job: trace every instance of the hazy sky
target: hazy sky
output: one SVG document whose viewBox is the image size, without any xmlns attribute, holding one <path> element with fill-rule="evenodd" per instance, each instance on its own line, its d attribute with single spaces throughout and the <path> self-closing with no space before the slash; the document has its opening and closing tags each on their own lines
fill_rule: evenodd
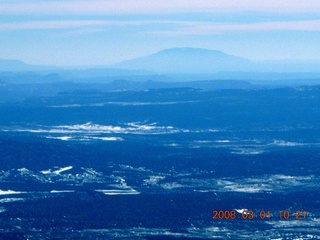
<svg viewBox="0 0 320 240">
<path fill-rule="evenodd" d="M 77 65 L 104 65 L 135 57 L 143 56 L 166 48 L 177 47 L 195 47 L 219 50 L 232 54 L 255 60 L 290 59 L 297 59 L 310 60 L 320 59 L 320 0 L 314 0 L 103 0 L 33 0 L 0 0 L 0 59 L 19 59 L 32 64 Z"/>
</svg>

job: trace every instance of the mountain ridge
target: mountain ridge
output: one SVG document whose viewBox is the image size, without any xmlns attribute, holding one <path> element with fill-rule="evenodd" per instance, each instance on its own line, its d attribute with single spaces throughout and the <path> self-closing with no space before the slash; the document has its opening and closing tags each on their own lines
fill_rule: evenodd
<svg viewBox="0 0 320 240">
<path fill-rule="evenodd" d="M 31 71 L 43 71 L 58 70 L 61 69 L 55 66 L 39 65 L 35 65 L 26 63 L 23 61 L 15 59 L 0 59 L 0 71 L 5 72 L 21 72 L 26 71 L 24 72 Z"/>
<path fill-rule="evenodd" d="M 248 70 L 252 63 L 250 60 L 236 56 L 230 55 L 218 50 L 213 50 L 198 48 L 191 48 L 187 47 L 185 48 L 171 48 L 162 50 L 146 56 L 124 61 L 111 65 L 113 67 L 128 69 L 137 69 L 155 72 L 158 73 L 211 73 L 223 71 L 230 71 Z"/>
<path fill-rule="evenodd" d="M 5 74 L 29 72 L 55 73 L 68 74 L 72 73 L 76 75 L 87 76 L 89 73 L 95 76 L 103 77 L 131 75 L 137 76 L 154 75 L 167 75 L 182 74 L 195 75 L 204 74 L 208 75 L 228 73 L 231 77 L 240 73 L 246 75 L 250 78 L 252 76 L 251 72 L 260 74 L 265 73 L 315 73 L 320 74 L 320 60 L 309 61 L 305 60 L 254 61 L 241 57 L 228 54 L 219 50 L 213 50 L 201 48 L 183 47 L 176 47 L 162 50 L 152 54 L 123 61 L 108 65 L 100 65 L 66 66 L 34 65 L 26 63 L 20 60 L 8 59 L 0 59 L 0 72 Z"/>
</svg>

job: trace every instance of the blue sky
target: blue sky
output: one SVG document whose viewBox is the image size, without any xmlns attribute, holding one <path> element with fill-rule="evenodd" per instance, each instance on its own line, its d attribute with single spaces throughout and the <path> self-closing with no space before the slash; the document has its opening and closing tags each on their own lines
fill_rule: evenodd
<svg viewBox="0 0 320 240">
<path fill-rule="evenodd" d="M 192 0 L 60 0 L 49 0 L 45 1 L 37 0 L 0 0 L 0 59 L 19 59 L 32 64 L 75 65 L 104 65 L 153 53 L 166 48 L 177 47 L 195 47 L 219 50 L 254 60 L 298 60 L 320 60 L 320 0 Z"/>
</svg>

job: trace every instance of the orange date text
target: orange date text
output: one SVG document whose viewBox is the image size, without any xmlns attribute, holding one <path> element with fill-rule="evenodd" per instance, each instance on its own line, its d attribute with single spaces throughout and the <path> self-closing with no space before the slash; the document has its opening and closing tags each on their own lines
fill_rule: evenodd
<svg viewBox="0 0 320 240">
<path fill-rule="evenodd" d="M 307 213 L 306 211 L 298 210 L 295 211 L 281 210 L 276 213 L 271 214 L 271 210 L 262 210 L 258 211 L 250 210 L 213 210 L 212 213 L 212 219 L 215 220 L 233 220 L 237 219 L 248 220 L 268 220 L 272 218 L 275 219 L 285 220 L 294 219 L 298 220 L 301 219 L 306 219 L 307 217 Z"/>
</svg>

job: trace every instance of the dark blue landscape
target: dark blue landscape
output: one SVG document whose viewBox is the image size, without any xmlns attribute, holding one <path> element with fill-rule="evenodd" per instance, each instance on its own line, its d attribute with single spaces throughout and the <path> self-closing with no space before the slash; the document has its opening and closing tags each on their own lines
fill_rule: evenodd
<svg viewBox="0 0 320 240">
<path fill-rule="evenodd" d="M 5 83 L 0 88 L 1 99 L 0 110 L 0 187 L 0 238 L 5 239 L 316 239 L 319 235 L 319 200 L 320 164 L 319 160 L 320 126 L 320 87 L 313 84 L 300 85 L 292 81 L 283 85 L 276 85 L 236 80 L 210 81 L 179 83 L 147 82 L 135 82 L 131 85 L 126 81 L 101 84 L 57 82 L 24 85 Z M 213 219 L 214 211 L 236 211 L 236 219 Z M 290 213 L 288 220 L 279 215 L 279 211 Z M 271 214 L 262 220 L 260 214 L 262 210 Z M 135 89 L 122 87 L 135 85 L 142 87 Z M 298 211 L 307 213 L 297 218 Z"/>
</svg>

